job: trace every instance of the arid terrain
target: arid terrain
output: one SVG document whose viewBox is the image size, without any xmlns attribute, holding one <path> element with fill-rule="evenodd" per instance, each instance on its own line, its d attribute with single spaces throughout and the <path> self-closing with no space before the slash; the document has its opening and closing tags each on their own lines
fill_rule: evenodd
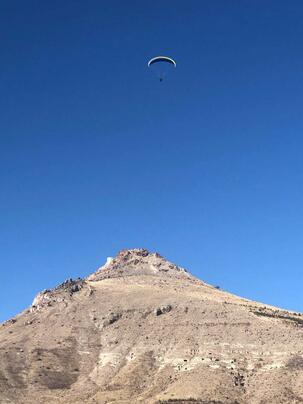
<svg viewBox="0 0 303 404">
<path fill-rule="evenodd" d="M 32 404 L 133 403 L 270 404 L 288 404 L 303 403 L 303 315 L 247 300 L 222 291 L 195 278 L 183 269 L 167 261 L 158 254 L 142 249 L 124 250 L 91 275 L 84 279 L 68 280 L 52 290 L 45 290 L 37 295 L 31 307 L 0 326 L 0 403 Z"/>
</svg>

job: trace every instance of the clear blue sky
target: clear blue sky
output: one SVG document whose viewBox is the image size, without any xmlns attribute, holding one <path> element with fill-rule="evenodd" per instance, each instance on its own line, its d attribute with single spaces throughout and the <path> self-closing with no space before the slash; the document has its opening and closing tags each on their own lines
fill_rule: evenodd
<svg viewBox="0 0 303 404">
<path fill-rule="evenodd" d="M 303 244 L 303 135 L 303 23 L 303 5 L 301 1 L 180 1 L 174 0 L 68 1 L 21 1 L 3 0 L 0 7 L 0 262 L 1 273 L 0 319 L 4 320 L 29 305 L 37 292 L 56 285 L 69 277 L 85 276 L 122 248 L 146 247 L 185 267 L 202 280 L 244 297 L 303 312 L 302 290 Z M 158 54 L 166 54 L 176 59 L 178 66 L 165 82 L 159 83 L 146 67 L 147 59 Z"/>
</svg>

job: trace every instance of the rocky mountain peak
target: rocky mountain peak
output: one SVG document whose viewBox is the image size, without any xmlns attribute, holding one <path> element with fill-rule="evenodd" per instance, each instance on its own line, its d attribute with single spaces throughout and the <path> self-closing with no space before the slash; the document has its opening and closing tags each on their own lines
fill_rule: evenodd
<svg viewBox="0 0 303 404">
<path fill-rule="evenodd" d="M 105 264 L 86 279 L 68 279 L 56 287 L 39 293 L 31 307 L 0 326 L 0 403 L 49 404 L 143 403 L 148 404 L 198 403 L 245 404 L 282 404 L 289 403 L 298 404 L 303 402 L 303 354 L 302 347 L 303 323 L 302 314 L 290 312 L 238 297 L 205 284 L 157 254 L 144 249 L 121 250 L 114 258 L 108 258 Z"/>
<path fill-rule="evenodd" d="M 86 279 L 92 281 L 97 281 L 108 278 L 115 278 L 129 276 L 137 276 L 141 275 L 175 277 L 190 277 L 186 270 L 168 261 L 156 252 L 150 252 L 146 249 L 142 248 L 138 248 L 134 249 L 126 249 L 119 251 L 115 258 L 108 257 L 106 263 L 102 266 L 94 273 Z"/>
</svg>

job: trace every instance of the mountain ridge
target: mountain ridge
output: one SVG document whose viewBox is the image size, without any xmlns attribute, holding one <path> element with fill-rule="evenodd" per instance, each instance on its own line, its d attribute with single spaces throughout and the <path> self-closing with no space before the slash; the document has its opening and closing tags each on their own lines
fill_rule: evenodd
<svg viewBox="0 0 303 404">
<path fill-rule="evenodd" d="M 0 326 L 0 402 L 29 404 L 58 403 L 66 404 L 77 403 L 185 403 L 264 404 L 303 403 L 303 315 L 245 299 L 220 290 L 197 279 L 184 269 L 166 260 L 159 253 L 151 253 L 145 249 L 121 250 L 104 265 L 83 279 L 69 279 L 52 289 L 42 291 L 35 297 L 32 306 Z"/>
</svg>

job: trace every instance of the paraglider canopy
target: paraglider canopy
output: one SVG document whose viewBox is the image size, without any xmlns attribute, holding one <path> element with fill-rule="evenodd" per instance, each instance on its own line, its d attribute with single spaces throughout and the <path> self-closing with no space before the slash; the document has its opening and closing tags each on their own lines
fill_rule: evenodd
<svg viewBox="0 0 303 404">
<path fill-rule="evenodd" d="M 156 56 L 148 61 L 148 66 L 149 68 L 152 64 L 160 62 L 166 62 L 171 64 L 175 66 L 176 68 L 176 63 L 173 59 L 166 56 Z"/>
<path fill-rule="evenodd" d="M 169 57 L 165 56 L 158 56 L 154 57 L 148 61 L 148 67 L 153 69 L 156 73 L 158 78 L 159 78 L 160 82 L 162 82 L 171 68 L 175 68 L 176 64 L 175 60 Z"/>
</svg>

